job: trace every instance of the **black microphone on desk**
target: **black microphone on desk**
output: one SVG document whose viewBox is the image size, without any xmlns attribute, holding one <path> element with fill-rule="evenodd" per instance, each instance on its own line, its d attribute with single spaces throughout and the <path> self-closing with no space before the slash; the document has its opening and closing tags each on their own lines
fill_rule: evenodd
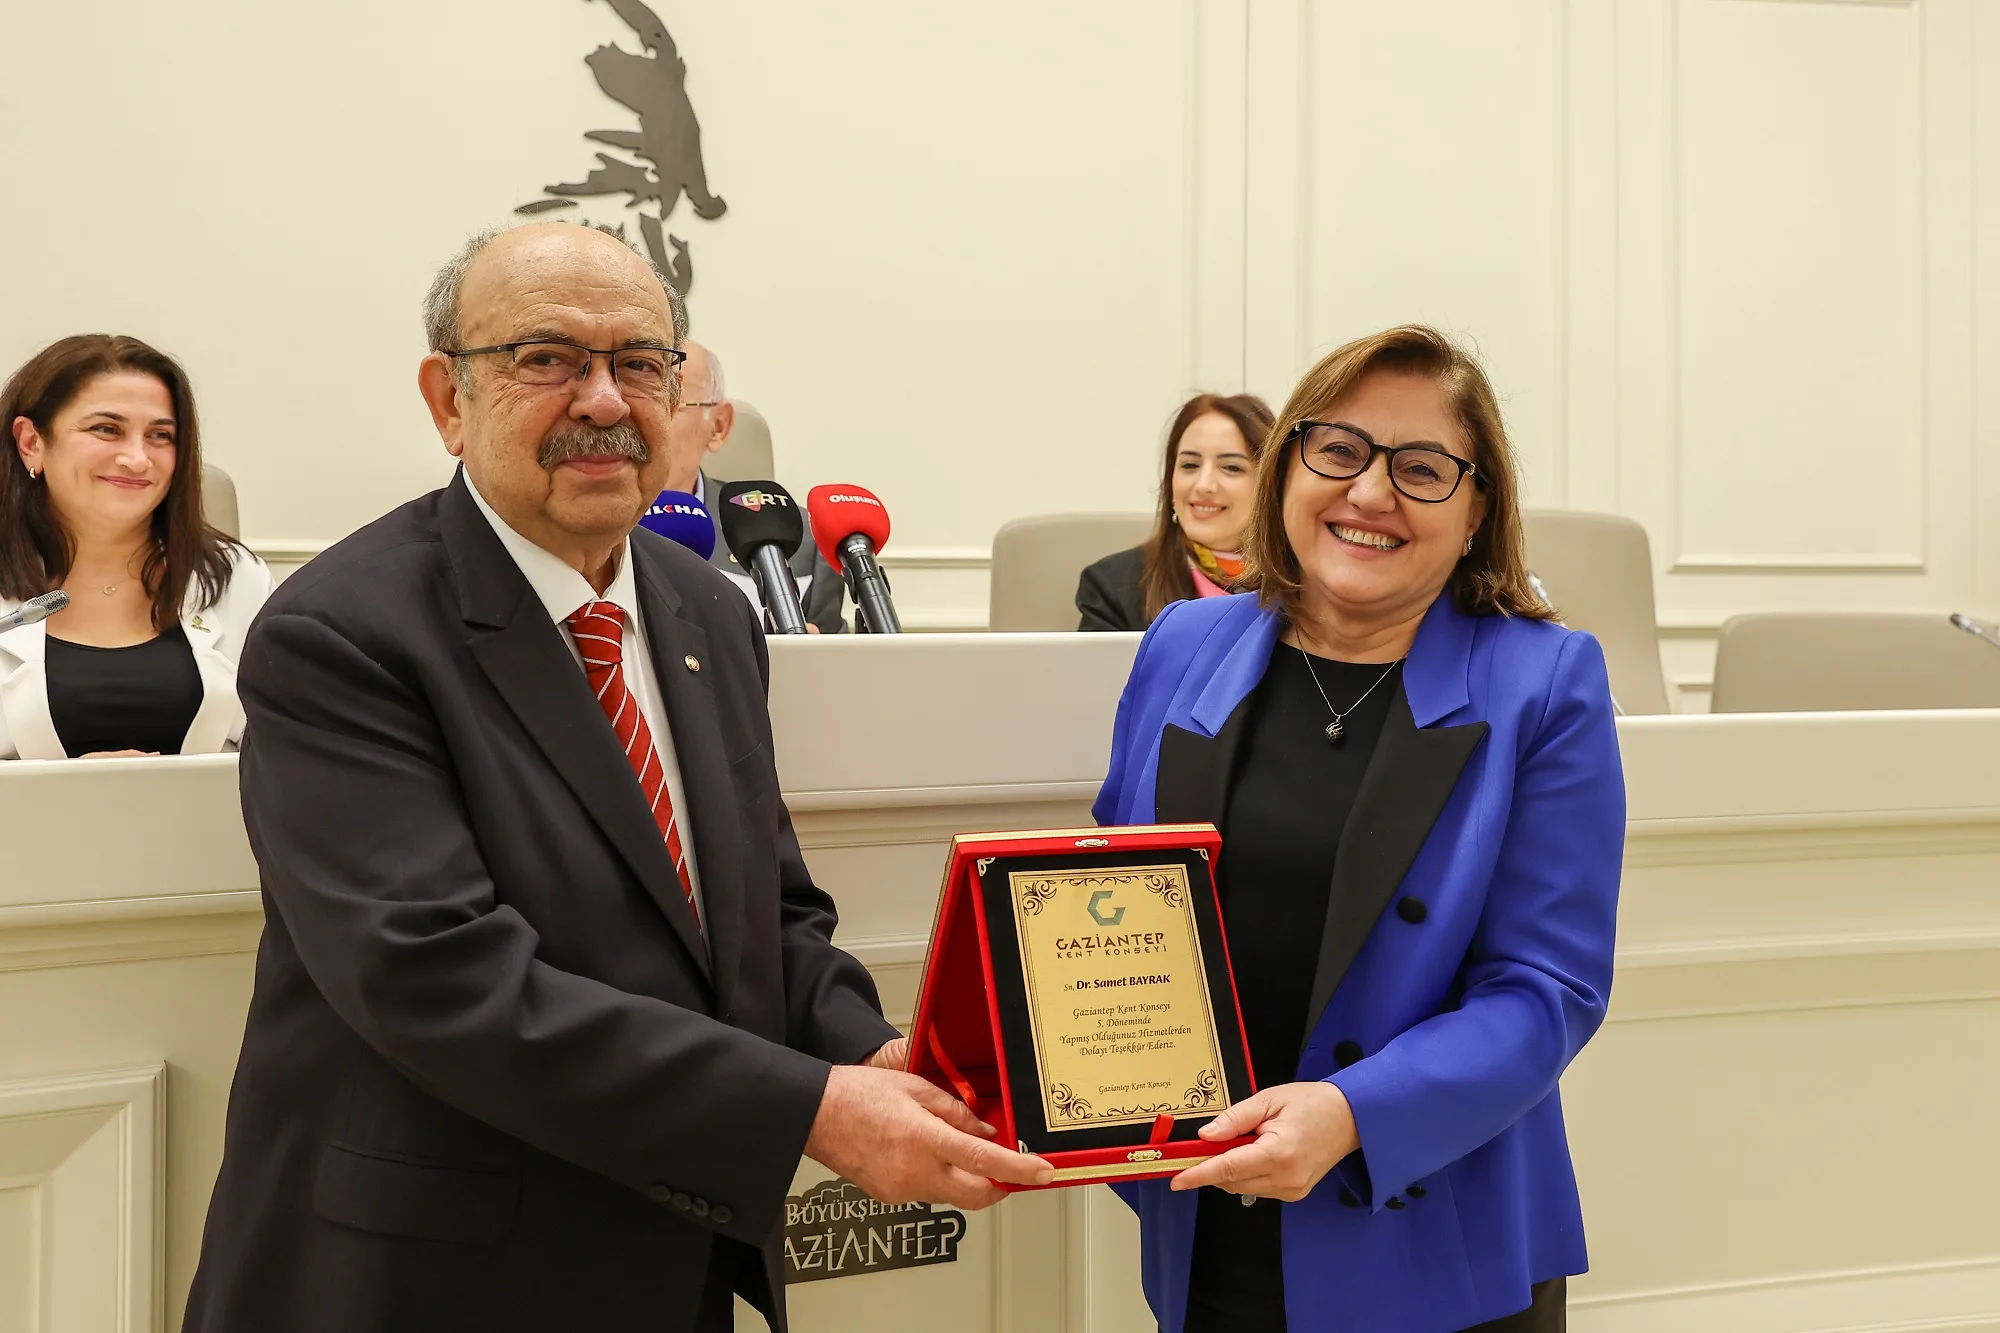
<svg viewBox="0 0 2000 1333">
<path fill-rule="evenodd" d="M 71 599 L 65 591 L 57 590 L 26 600 L 15 610 L 0 615 L 0 632 L 38 623 L 68 608 Z"/>
<path fill-rule="evenodd" d="M 803 611 L 788 562 L 805 538 L 805 520 L 785 488 L 772 481 L 738 481 L 721 487 L 715 513 L 725 545 L 751 572 L 776 633 L 806 634 Z"/>
<path fill-rule="evenodd" d="M 856 627 L 860 632 L 902 633 L 900 622 L 894 608 L 887 579 L 875 558 L 888 539 L 890 526 L 884 505 L 869 491 L 852 485 L 821 485 L 808 492 L 808 510 L 820 552 L 830 565 L 841 568 L 860 613 Z"/>
<path fill-rule="evenodd" d="M 1949 618 L 1953 625 L 2000 651 L 2000 639 L 1991 634 L 1969 617 L 1961 613 L 1952 613 Z"/>
</svg>

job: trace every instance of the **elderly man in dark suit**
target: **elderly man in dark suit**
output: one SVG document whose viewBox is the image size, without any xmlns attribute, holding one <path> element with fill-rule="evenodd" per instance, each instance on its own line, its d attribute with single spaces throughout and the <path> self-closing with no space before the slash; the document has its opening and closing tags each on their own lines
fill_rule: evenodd
<svg viewBox="0 0 2000 1333">
<path fill-rule="evenodd" d="M 694 494 L 713 509 L 719 489 L 703 469 L 706 458 L 724 448 L 735 425 L 735 406 L 727 399 L 723 366 L 711 350 L 690 338 L 683 343 L 687 358 L 682 367 L 682 401 L 668 430 L 670 460 L 666 488 Z M 845 628 L 843 614 L 844 581 L 841 571 L 829 564 L 810 535 L 790 560 L 790 570 L 799 587 L 804 618 L 820 633 L 839 633 Z M 761 606 L 753 579 L 729 549 L 718 528 L 717 543 L 710 558 L 756 605 Z"/>
<path fill-rule="evenodd" d="M 663 483 L 685 313 L 643 260 L 611 236 L 546 222 L 478 239 L 441 273 L 431 295 L 421 389 L 460 472 L 448 487 L 402 507 L 341 543 L 281 587 L 249 635 L 238 680 L 249 719 L 241 770 L 245 818 L 264 881 L 266 931 L 187 1328 L 205 1333 L 396 1333 L 728 1330 L 738 1292 L 784 1327 L 778 1240 L 784 1197 L 802 1152 L 887 1200 L 925 1198 L 981 1207 L 999 1197 L 992 1181 L 1041 1182 L 1047 1163 L 999 1148 L 964 1107 L 909 1074 L 866 972 L 833 944 L 834 906 L 809 878 L 776 785 L 762 635 L 745 599 L 706 563 L 634 526 Z"/>
</svg>

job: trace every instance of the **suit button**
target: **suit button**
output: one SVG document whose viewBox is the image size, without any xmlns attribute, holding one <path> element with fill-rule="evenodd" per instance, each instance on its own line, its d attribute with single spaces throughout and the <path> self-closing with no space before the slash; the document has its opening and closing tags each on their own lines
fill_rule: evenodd
<svg viewBox="0 0 2000 1333">
<path fill-rule="evenodd" d="M 727 1225 L 733 1221 L 733 1211 L 725 1205 L 715 1205 L 711 1212 L 711 1218 L 718 1225 Z"/>
<path fill-rule="evenodd" d="M 673 1192 L 669 1186 L 657 1183 L 650 1186 L 647 1191 L 648 1195 L 654 1202 L 664 1205 L 672 1203 Z"/>
<path fill-rule="evenodd" d="M 682 1211 L 689 1211 L 692 1205 L 691 1196 L 681 1192 L 675 1192 L 672 1197 L 672 1206 L 676 1209 Z"/>
<path fill-rule="evenodd" d="M 1420 924 L 1426 920 L 1428 912 L 1426 904 L 1419 899 L 1405 896 L 1397 903 L 1397 912 L 1403 921 L 1412 924 Z"/>
<path fill-rule="evenodd" d="M 1343 1069 L 1360 1061 L 1365 1054 L 1359 1044 L 1351 1040 L 1343 1040 L 1335 1045 L 1333 1052 L 1336 1068 Z"/>
<path fill-rule="evenodd" d="M 709 1202 L 703 1198 L 695 1197 L 692 1202 L 692 1210 L 695 1216 L 699 1218 L 708 1217 L 711 1211 Z"/>
<path fill-rule="evenodd" d="M 1389 1209 L 1394 1210 L 1402 1210 L 1407 1206 L 1404 1200 L 1396 1196 L 1392 1196 L 1384 1201 L 1384 1206 Z"/>
<path fill-rule="evenodd" d="M 1349 1187 L 1342 1186 L 1339 1195 L 1339 1199 L 1342 1205 L 1352 1208 L 1358 1208 L 1362 1206 L 1361 1201 Z"/>
<path fill-rule="evenodd" d="M 722 1021 L 726 1024 L 734 1025 L 736 1018 L 736 1012 L 732 1009 L 725 1011 L 722 1016 Z"/>
<path fill-rule="evenodd" d="M 1419 1185 L 1413 1184 L 1406 1188 L 1405 1193 L 1411 1198 L 1420 1200 L 1427 1197 L 1427 1190 Z"/>
</svg>

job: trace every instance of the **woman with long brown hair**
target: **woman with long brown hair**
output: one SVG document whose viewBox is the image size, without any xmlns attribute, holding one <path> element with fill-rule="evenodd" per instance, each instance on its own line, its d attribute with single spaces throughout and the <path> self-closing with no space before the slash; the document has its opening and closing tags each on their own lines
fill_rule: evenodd
<svg viewBox="0 0 2000 1333">
<path fill-rule="evenodd" d="M 50 590 L 67 591 L 71 605 L 46 621 L 0 632 L 0 758 L 47 759 L 212 752 L 234 747 L 244 727 L 234 681 L 244 633 L 272 587 L 269 571 L 251 552 L 207 524 L 202 507 L 199 431 L 189 379 L 173 358 L 131 337 L 95 334 L 64 338 L 32 358 L 0 389 L 0 419 L 12 456 L 0 460 L 0 615 Z"/>
<path fill-rule="evenodd" d="M 1076 596 L 1082 630 L 1127 631 L 1145 630 L 1167 605 L 1179 601 L 1229 592 L 1242 569 L 1242 544 L 1249 520 L 1257 459 L 1274 419 L 1270 407 L 1258 396 L 1200 393 L 1175 413 L 1167 436 L 1154 531 L 1143 545 L 1099 559 L 1082 572 Z"/>
<path fill-rule="evenodd" d="M 1118 1187 L 1140 1216 L 1146 1292 L 1164 1333 L 1360 1329 L 1421 1333 L 1560 1333 L 1567 1276 L 1584 1271 L 1583 1223 L 1557 1092 L 1562 1072 L 1602 1022 L 1609 995 L 1624 828 L 1622 777 L 1603 653 L 1591 635 L 1564 629 L 1530 585 L 1523 553 L 1516 467 L 1493 389 L 1476 360 L 1433 329 L 1407 325 L 1355 341 L 1326 356 L 1296 386 L 1258 463 L 1242 595 L 1171 605 L 1147 634 L 1118 710 L 1108 775 L 1094 811 L 1101 825 L 1213 822 L 1223 833 L 1217 887 L 1257 1087 L 1197 1132 L 1208 1141 L 1257 1136 L 1167 1180 Z"/>
</svg>

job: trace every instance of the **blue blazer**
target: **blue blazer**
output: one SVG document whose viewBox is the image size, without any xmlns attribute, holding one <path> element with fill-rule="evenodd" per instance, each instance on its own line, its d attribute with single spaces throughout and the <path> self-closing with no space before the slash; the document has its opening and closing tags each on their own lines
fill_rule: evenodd
<svg viewBox="0 0 2000 1333">
<path fill-rule="evenodd" d="M 1527 1308 L 1533 1283 L 1586 1270 L 1581 1214 L 1557 1093 L 1559 1076 L 1601 1023 L 1610 990 L 1624 827 L 1623 782 L 1604 658 L 1594 637 L 1546 622 L 1460 613 L 1446 592 L 1422 621 L 1376 750 L 1343 830 L 1297 1080 L 1330 1080 L 1352 1103 L 1362 1146 L 1282 1215 L 1286 1305 L 1292 1333 L 1335 1328 L 1450 1333 Z M 1249 710 L 1244 705 L 1266 670 L 1282 625 L 1277 614 L 1240 595 L 1176 603 L 1146 633 L 1118 710 L 1109 774 L 1093 811 L 1100 825 L 1222 820 L 1230 776 Z M 1145 1293 L 1165 1333 L 1182 1331 L 1198 1198 L 1151 1181 L 1117 1187 L 1141 1217 Z"/>
</svg>

